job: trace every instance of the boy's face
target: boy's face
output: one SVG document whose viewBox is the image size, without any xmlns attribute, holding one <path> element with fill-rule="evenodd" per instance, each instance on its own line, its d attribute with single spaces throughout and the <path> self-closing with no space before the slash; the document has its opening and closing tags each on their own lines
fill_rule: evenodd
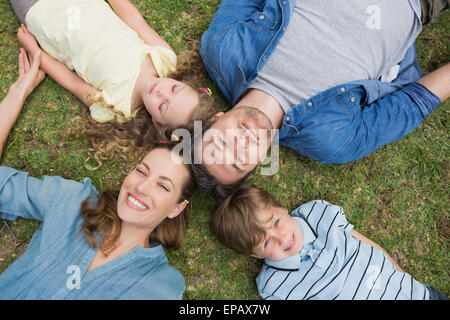
<svg viewBox="0 0 450 320">
<path fill-rule="evenodd" d="M 296 220 L 288 214 L 288 210 L 285 208 L 279 208 L 274 207 L 264 210 L 260 210 L 256 212 L 257 218 L 261 223 L 266 233 L 266 237 L 253 249 L 253 256 L 257 258 L 266 258 L 272 260 L 280 260 L 299 253 L 303 246 L 303 239 L 301 230 Z"/>
</svg>

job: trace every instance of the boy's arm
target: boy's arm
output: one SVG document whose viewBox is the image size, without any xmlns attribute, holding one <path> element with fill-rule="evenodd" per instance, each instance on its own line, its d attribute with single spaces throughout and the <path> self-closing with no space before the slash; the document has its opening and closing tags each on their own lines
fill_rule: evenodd
<svg viewBox="0 0 450 320">
<path fill-rule="evenodd" d="M 87 83 L 71 70 L 64 64 L 58 61 L 43 51 L 42 52 L 41 69 L 57 82 L 60 85 L 75 95 L 84 104 L 89 107 L 91 103 L 88 98 L 89 96 L 94 97 L 98 92 L 94 87 Z M 17 36 L 20 43 L 30 55 L 34 55 L 39 49 L 38 43 L 33 35 L 28 30 L 24 24 L 18 30 Z"/>
<path fill-rule="evenodd" d="M 350 234 L 355 238 L 377 249 L 383 251 L 386 256 L 393 264 L 397 269 L 398 271 L 403 272 L 404 272 L 401 268 L 389 254 L 380 246 L 376 243 L 369 239 L 365 237 L 353 229 L 351 231 L 350 229 Z"/>
<path fill-rule="evenodd" d="M 149 26 L 137 8 L 130 1 L 126 0 L 108 0 L 108 1 L 112 8 L 119 17 L 131 28 L 136 31 L 141 38 L 149 45 L 165 47 L 166 48 L 173 51 L 170 45 L 154 30 Z"/>
</svg>

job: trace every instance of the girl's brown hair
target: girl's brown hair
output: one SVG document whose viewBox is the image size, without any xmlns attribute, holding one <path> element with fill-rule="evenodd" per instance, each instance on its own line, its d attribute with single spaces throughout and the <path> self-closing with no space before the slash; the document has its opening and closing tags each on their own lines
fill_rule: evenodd
<svg viewBox="0 0 450 320">
<path fill-rule="evenodd" d="M 99 168 L 104 160 L 108 160 L 113 158 L 134 159 L 139 159 L 146 153 L 148 149 L 157 146 L 162 141 L 171 141 L 172 130 L 176 129 L 163 124 L 157 127 L 153 124 L 151 116 L 145 108 L 141 108 L 134 118 L 121 122 L 117 121 L 113 121 L 105 123 L 99 123 L 91 118 L 88 112 L 83 112 L 82 116 L 74 119 L 75 124 L 73 129 L 70 129 L 70 133 L 76 137 L 87 137 L 92 145 L 97 166 L 88 169 L 94 170 Z M 199 44 L 194 44 L 193 49 L 188 51 L 183 51 L 178 55 L 177 70 L 169 75 L 172 78 L 185 83 L 198 91 L 199 97 L 199 103 L 195 108 L 188 122 L 182 128 L 187 129 L 190 133 L 192 138 L 194 131 L 194 121 L 200 121 L 205 122 L 213 116 L 217 111 L 214 105 L 214 100 L 210 95 L 199 88 L 203 86 L 205 71 L 199 52 Z"/>
<path fill-rule="evenodd" d="M 84 234 L 89 244 L 95 248 L 100 245 L 100 248 L 105 255 L 113 249 L 116 241 L 120 235 L 121 229 L 121 220 L 117 213 L 117 202 L 119 194 L 119 190 L 110 190 L 100 193 L 95 204 L 94 199 L 90 197 L 83 201 L 81 205 L 81 211 L 84 221 L 82 226 L 80 232 Z M 165 218 L 152 232 L 149 239 L 149 244 L 156 241 L 168 248 L 179 249 L 184 239 L 189 221 L 189 209 L 187 205 L 186 207 L 179 215 L 174 218 Z M 182 191 L 177 203 L 188 199 L 191 195 L 195 187 L 195 183 L 190 172 L 190 167 L 186 165 L 187 170 L 189 170 L 189 177 L 182 187 Z M 159 146 L 158 148 L 170 149 L 170 146 Z"/>
<path fill-rule="evenodd" d="M 222 202 L 217 204 L 211 221 L 212 230 L 222 244 L 231 249 L 239 253 L 250 255 L 253 253 L 253 249 L 265 238 L 266 234 L 265 229 L 261 226 L 265 221 L 259 221 L 256 215 L 257 211 L 268 209 L 273 207 L 282 208 L 282 204 L 268 192 L 263 189 L 251 184 L 244 184 L 236 191 Z"/>
</svg>

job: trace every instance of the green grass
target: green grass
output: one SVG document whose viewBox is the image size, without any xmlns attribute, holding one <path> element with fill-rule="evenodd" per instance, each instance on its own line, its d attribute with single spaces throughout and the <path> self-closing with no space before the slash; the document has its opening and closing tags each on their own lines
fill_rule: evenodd
<svg viewBox="0 0 450 320">
<path fill-rule="evenodd" d="M 313 199 L 323 199 L 343 207 L 349 220 L 361 233 L 384 247 L 403 268 L 421 282 L 432 285 L 449 295 L 449 179 L 449 100 L 439 106 L 416 130 L 396 143 L 383 147 L 360 161 L 343 165 L 322 165 L 299 155 L 286 148 L 280 147 L 280 170 L 276 176 L 254 175 L 249 181 L 264 187 L 277 197 L 290 209 Z M 32 176 L 58 175 L 79 181 L 86 176 L 90 177 L 99 190 L 119 186 L 131 166 L 120 162 L 109 162 L 93 173 L 83 166 L 89 149 L 88 141 L 75 139 L 66 133 L 72 118 L 80 114 L 83 107 L 76 98 L 47 77 L 31 96 L 10 135 L 6 151 L 1 164 L 30 172 Z M 209 222 L 213 201 L 210 196 L 198 192 L 193 196 L 191 222 L 186 240 L 180 251 L 168 252 L 169 261 L 185 276 L 187 289 L 184 298 L 189 299 L 258 299 L 255 282 L 261 263 L 255 259 L 238 255 L 220 245 L 210 231 Z M 206 30 L 220 0 L 141 0 L 134 1 L 147 20 L 177 51 L 185 49 Z M 0 9 L 0 98 L 4 97 L 9 87 L 17 77 L 17 59 L 19 47 L 15 34 L 19 24 L 8 1 L 1 1 Z M 426 27 L 417 42 L 419 62 L 425 74 L 450 61 L 449 41 L 450 16 L 448 12 L 431 25 Z M 0 234 L 0 248 L 4 249 L 0 258 L 0 273 L 16 259 L 30 239 L 38 224 L 34 221 L 19 220 L 10 224 L 23 243 L 21 250 L 13 245 L 7 231 Z M 227 103 L 211 81 L 207 81 L 221 107 Z"/>
</svg>

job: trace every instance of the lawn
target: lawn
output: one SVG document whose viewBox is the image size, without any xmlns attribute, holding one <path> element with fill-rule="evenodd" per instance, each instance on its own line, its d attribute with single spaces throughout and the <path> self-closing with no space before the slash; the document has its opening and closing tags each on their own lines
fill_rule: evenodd
<svg viewBox="0 0 450 320">
<path fill-rule="evenodd" d="M 380 244 L 405 270 L 421 282 L 432 285 L 446 294 L 450 295 L 449 266 L 450 207 L 449 202 L 449 123 L 450 101 L 439 106 L 417 129 L 399 141 L 378 150 L 364 159 L 344 165 L 324 165 L 299 155 L 285 147 L 280 147 L 280 168 L 277 174 L 272 176 L 253 175 L 249 181 L 264 187 L 277 197 L 290 209 L 313 199 L 323 199 L 343 207 L 349 220 L 360 233 Z M 73 125 L 72 119 L 86 110 L 78 99 L 47 77 L 29 98 L 24 109 L 10 135 L 1 164 L 30 172 L 31 176 L 56 175 L 79 181 L 89 176 L 100 191 L 119 186 L 132 164 L 121 161 L 109 161 L 96 171 L 89 171 L 83 163 L 89 154 L 89 143 L 84 139 L 75 139 L 67 134 L 67 128 Z M 179 251 L 167 251 L 170 263 L 184 275 L 186 283 L 185 299 L 259 299 L 254 280 L 262 263 L 255 259 L 238 255 L 220 245 L 211 233 L 209 223 L 213 201 L 209 195 L 196 192 L 191 200 L 192 208 L 191 221 L 185 243 Z M 219 0 L 134 0 L 147 22 L 168 41 L 176 51 L 187 49 L 192 41 L 199 40 L 218 8 Z M 8 1 L 0 1 L 0 98 L 4 97 L 9 87 L 17 77 L 17 59 L 19 48 L 16 33 L 19 24 Z M 431 25 L 425 27 L 417 42 L 418 58 L 424 75 L 450 60 L 449 40 L 450 15 L 449 10 Z M 10 224 L 20 241 L 14 241 L 6 229 L 0 235 L 0 272 L 6 269 L 24 250 L 38 224 L 34 221 L 19 220 Z M 220 108 L 226 108 L 226 101 L 209 79 L 205 83 L 211 88 Z"/>
</svg>

